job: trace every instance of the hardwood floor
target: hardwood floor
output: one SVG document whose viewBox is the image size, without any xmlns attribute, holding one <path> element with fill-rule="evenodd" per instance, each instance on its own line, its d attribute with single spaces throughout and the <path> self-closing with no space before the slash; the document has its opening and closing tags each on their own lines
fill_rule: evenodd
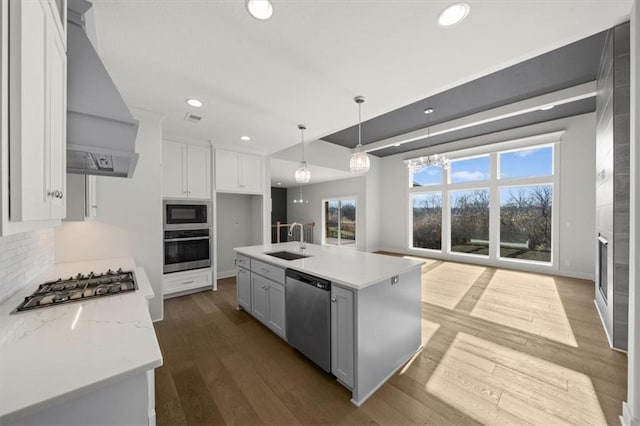
<svg viewBox="0 0 640 426">
<path fill-rule="evenodd" d="M 427 259 L 423 269 L 423 350 L 383 386 L 359 409 L 350 403 L 350 393 L 330 376 L 312 364 L 245 312 L 236 310 L 234 278 L 219 280 L 217 292 L 204 292 L 167 300 L 165 304 L 165 320 L 155 324 L 165 364 L 156 371 L 156 409 L 158 425 L 261 424 L 379 424 L 389 425 L 532 424 L 555 425 L 559 424 L 618 425 L 622 401 L 626 399 L 626 356 L 609 348 L 593 302 L 593 282 Z"/>
</svg>

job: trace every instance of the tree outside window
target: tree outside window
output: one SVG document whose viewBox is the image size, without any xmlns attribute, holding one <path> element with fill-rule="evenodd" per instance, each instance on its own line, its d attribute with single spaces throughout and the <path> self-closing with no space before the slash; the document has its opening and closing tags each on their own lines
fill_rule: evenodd
<svg viewBox="0 0 640 426">
<path fill-rule="evenodd" d="M 356 238 L 356 201 L 353 199 L 339 199 L 337 200 L 326 200 L 324 203 L 325 217 L 324 215 L 325 222 L 324 226 L 325 232 L 325 244 L 355 246 Z"/>
</svg>

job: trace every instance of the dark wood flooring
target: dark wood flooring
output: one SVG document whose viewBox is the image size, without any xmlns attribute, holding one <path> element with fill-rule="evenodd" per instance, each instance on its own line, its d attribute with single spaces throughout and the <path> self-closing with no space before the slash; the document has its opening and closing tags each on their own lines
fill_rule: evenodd
<svg viewBox="0 0 640 426">
<path fill-rule="evenodd" d="M 235 278 L 219 280 L 217 292 L 206 291 L 165 301 L 165 319 L 155 325 L 165 364 L 156 371 L 156 408 L 158 425 L 269 424 L 372 424 L 391 425 L 414 424 L 434 425 L 487 424 L 617 424 L 622 402 L 626 397 L 626 355 L 610 350 L 593 304 L 593 283 L 581 280 L 545 276 L 456 263 L 428 260 L 423 269 L 423 350 L 358 409 L 350 403 L 350 392 L 307 360 L 247 313 L 235 309 Z"/>
</svg>

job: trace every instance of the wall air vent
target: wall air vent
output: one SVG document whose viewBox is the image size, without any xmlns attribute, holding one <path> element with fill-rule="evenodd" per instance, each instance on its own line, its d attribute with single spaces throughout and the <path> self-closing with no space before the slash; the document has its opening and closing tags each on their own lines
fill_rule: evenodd
<svg viewBox="0 0 640 426">
<path fill-rule="evenodd" d="M 192 123 L 199 123 L 202 119 L 202 117 L 189 113 L 187 113 L 184 118 L 184 120 L 185 120 Z"/>
</svg>

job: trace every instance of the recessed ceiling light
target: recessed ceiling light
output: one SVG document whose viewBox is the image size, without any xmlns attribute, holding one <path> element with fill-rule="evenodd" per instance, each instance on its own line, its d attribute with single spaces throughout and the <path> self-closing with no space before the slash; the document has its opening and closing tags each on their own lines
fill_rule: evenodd
<svg viewBox="0 0 640 426">
<path fill-rule="evenodd" d="M 247 136 L 241 136 L 241 138 L 240 139 L 244 141 L 250 141 L 251 139 L 251 137 Z"/>
<path fill-rule="evenodd" d="M 426 114 L 430 114 L 434 112 L 434 109 L 432 108 L 427 108 L 423 111 L 425 115 Z"/>
<path fill-rule="evenodd" d="M 281 186 L 282 184 L 282 182 L 277 182 L 276 185 Z"/>
<path fill-rule="evenodd" d="M 186 98 L 186 103 L 191 106 L 196 108 L 204 106 L 203 105 L 203 104 L 200 100 L 193 98 L 188 98 L 187 100 Z"/>
<path fill-rule="evenodd" d="M 269 0 L 247 0 L 246 5 L 247 9 L 251 15 L 257 19 L 262 20 L 267 20 L 272 16 L 273 12 L 273 8 Z"/>
<path fill-rule="evenodd" d="M 440 14 L 438 19 L 438 23 L 443 26 L 449 26 L 454 25 L 462 21 L 468 15 L 470 8 L 469 4 L 463 3 L 457 3 L 448 7 Z"/>
<path fill-rule="evenodd" d="M 552 104 L 551 104 L 549 105 L 548 105 L 540 107 L 540 110 L 545 111 L 552 109 L 556 106 Z"/>
</svg>

